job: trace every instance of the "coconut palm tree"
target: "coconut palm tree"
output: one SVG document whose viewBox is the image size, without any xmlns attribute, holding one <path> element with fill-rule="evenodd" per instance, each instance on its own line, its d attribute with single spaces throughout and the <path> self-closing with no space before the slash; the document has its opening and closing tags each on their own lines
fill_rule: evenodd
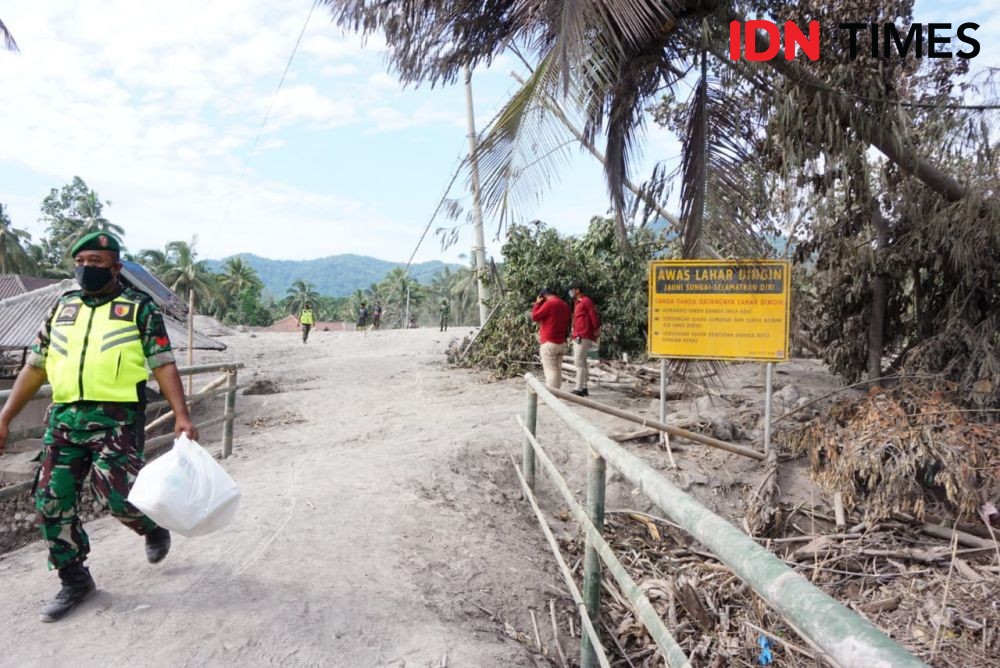
<svg viewBox="0 0 1000 668">
<path fill-rule="evenodd" d="M 255 269 L 248 264 L 239 255 L 228 259 L 223 265 L 223 273 L 219 281 L 223 299 L 228 305 L 235 303 L 237 320 L 238 324 L 244 324 L 243 301 L 242 297 L 246 289 L 253 288 L 261 288 L 263 285 Z"/>
<path fill-rule="evenodd" d="M 396 267 L 389 272 L 380 284 L 384 307 L 383 318 L 403 328 L 406 324 L 404 320 L 408 307 L 411 314 L 415 313 L 418 307 L 423 301 L 423 293 L 422 286 L 412 277 L 400 267 Z"/>
<path fill-rule="evenodd" d="M 7 50 L 17 53 L 19 49 L 14 38 L 2 20 L 0 20 L 0 37 L 3 40 L 4 46 Z"/>
<path fill-rule="evenodd" d="M 172 267 L 171 262 L 166 251 L 157 249 L 145 249 L 140 251 L 136 256 L 138 262 L 142 264 L 155 276 L 161 280 L 166 280 L 164 278 Z"/>
<path fill-rule="evenodd" d="M 192 308 L 196 303 L 207 304 L 218 295 L 218 285 L 214 275 L 208 268 L 206 262 L 197 260 L 196 244 L 197 236 L 190 243 L 183 241 L 172 241 L 167 244 L 165 254 L 167 265 L 161 278 L 172 290 L 185 296 Z"/>
<path fill-rule="evenodd" d="M 370 305 L 370 297 L 362 289 L 356 289 L 344 303 L 341 310 L 340 317 L 349 322 L 356 322 L 358 318 L 358 314 L 362 304 L 366 304 Z"/>
<path fill-rule="evenodd" d="M 427 291 L 429 296 L 433 296 L 434 303 L 429 307 L 433 311 L 432 315 L 436 315 L 437 304 L 443 299 L 448 299 L 451 310 L 451 319 L 454 324 L 461 325 L 474 321 L 478 316 L 478 306 L 476 290 L 476 275 L 474 269 L 467 267 L 463 267 L 454 272 L 447 266 L 433 276 Z"/>
<path fill-rule="evenodd" d="M 30 242 L 31 236 L 28 232 L 13 227 L 10 219 L 5 210 L 6 206 L 0 203 L 0 273 L 28 273 L 33 268 L 31 259 L 22 243 Z"/>
<path fill-rule="evenodd" d="M 286 292 L 286 300 L 287 308 L 291 314 L 299 314 L 304 307 L 306 303 L 311 303 L 318 302 L 320 295 L 313 284 L 302 279 L 296 279 Z"/>
</svg>

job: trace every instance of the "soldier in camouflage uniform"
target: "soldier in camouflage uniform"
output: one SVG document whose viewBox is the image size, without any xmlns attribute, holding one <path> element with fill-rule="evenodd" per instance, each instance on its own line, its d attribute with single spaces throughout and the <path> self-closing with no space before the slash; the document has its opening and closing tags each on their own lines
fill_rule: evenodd
<svg viewBox="0 0 1000 668">
<path fill-rule="evenodd" d="M 150 369 L 175 414 L 175 433 L 197 439 L 197 431 L 190 418 L 162 316 L 148 295 L 118 283 L 120 243 L 111 235 L 92 232 L 73 245 L 77 279 L 83 289 L 63 294 L 42 326 L 27 365 L 20 372 L 9 399 L 0 412 L 0 453 L 9 434 L 9 425 L 47 379 L 53 387 L 53 404 L 49 410 L 35 490 L 35 501 L 42 535 L 49 547 L 48 567 L 58 569 L 63 589 L 40 612 L 41 621 L 55 621 L 65 616 L 96 588 L 84 562 L 89 552 L 89 541 L 77 511 L 84 480 L 89 472 L 93 495 L 111 514 L 146 540 L 146 557 L 152 564 L 163 560 L 170 548 L 170 535 L 128 502 L 127 497 L 144 460 L 145 383 Z"/>
</svg>

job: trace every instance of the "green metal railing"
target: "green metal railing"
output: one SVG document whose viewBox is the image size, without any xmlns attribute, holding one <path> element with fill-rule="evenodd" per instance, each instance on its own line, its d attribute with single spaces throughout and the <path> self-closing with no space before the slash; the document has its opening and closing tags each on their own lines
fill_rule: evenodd
<svg viewBox="0 0 1000 668">
<path fill-rule="evenodd" d="M 236 395 L 238 387 L 238 370 L 244 368 L 243 362 L 226 363 L 209 364 L 178 368 L 179 375 L 191 377 L 204 374 L 222 372 L 222 376 L 209 383 L 199 392 L 186 398 L 187 404 L 192 407 L 219 396 L 225 395 L 225 406 L 223 414 L 203 421 L 194 425 L 200 430 L 223 424 L 222 447 L 222 457 L 226 458 L 232 455 L 234 424 L 236 413 Z M 23 440 L 43 437 L 46 426 L 38 426 L 10 433 L 7 444 Z M 169 433 L 146 440 L 145 445 L 145 453 L 149 454 L 166 445 L 173 443 L 174 433 Z M 0 488 L 0 499 L 18 494 L 30 489 L 34 481 L 28 480 Z M 147 414 L 169 406 L 168 402 L 164 400 L 150 403 L 146 407 Z M 51 385 L 45 385 L 36 393 L 34 398 L 44 398 L 53 396 Z M 147 432 L 167 418 L 169 413 L 146 425 Z M 0 404 L 6 402 L 12 390 L 2 390 L 0 394 Z M 224 385 L 224 389 L 215 389 Z"/>
<path fill-rule="evenodd" d="M 524 421 L 517 419 L 525 436 L 521 468 L 516 467 L 522 487 L 548 537 L 551 533 L 534 497 L 534 472 L 537 459 L 568 505 L 586 535 L 581 619 L 589 617 L 587 628 L 593 628 L 598 618 L 602 561 L 608 569 L 655 642 L 668 666 L 689 666 L 689 661 L 649 602 L 601 536 L 604 511 L 605 466 L 610 465 L 651 499 L 669 518 L 705 546 L 749 586 L 795 630 L 821 652 L 820 657 L 830 665 L 863 668 L 911 668 L 926 665 L 863 618 L 810 583 L 750 537 L 714 513 L 570 409 L 560 398 L 531 374 L 526 374 L 527 401 Z M 588 447 L 587 510 L 583 509 L 536 438 L 537 404 L 539 397 L 568 426 L 580 436 Z M 581 637 L 581 666 L 607 665 L 596 634 L 586 633 Z M 565 579 L 572 581 L 572 576 L 558 552 L 558 544 L 549 540 Z"/>
</svg>

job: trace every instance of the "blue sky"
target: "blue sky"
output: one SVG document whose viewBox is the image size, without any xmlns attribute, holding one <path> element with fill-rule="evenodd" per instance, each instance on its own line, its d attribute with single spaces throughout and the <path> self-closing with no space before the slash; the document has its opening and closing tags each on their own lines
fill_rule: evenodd
<svg viewBox="0 0 1000 668">
<path fill-rule="evenodd" d="M 19 41 L 21 55 L 0 53 L 0 201 L 8 206 L 15 225 L 41 235 L 38 207 L 46 193 L 80 175 L 111 205 L 105 215 L 126 228 L 129 248 L 159 247 L 170 240 L 197 237 L 203 258 L 250 252 L 274 258 L 303 259 L 350 252 L 396 261 L 407 259 L 466 146 L 463 87 L 402 89 L 387 68 L 378 38 L 361 47 L 358 38 L 333 27 L 324 8 L 316 9 L 254 154 L 248 153 L 312 0 L 185 0 L 159 1 L 101 0 L 28 2 L 0 0 L 0 15 Z M 591 216 L 605 212 L 609 204 L 598 162 L 575 149 L 557 184 L 524 217 L 541 218 L 565 232 L 582 232 Z M 918 3 L 917 20 L 980 21 L 984 53 L 973 65 L 997 64 L 1000 1 Z M 508 74 L 517 62 L 503 55 L 489 68 L 474 73 L 477 124 L 486 124 L 516 85 Z M 650 125 L 638 180 L 660 159 L 675 165 L 680 144 L 665 132 Z M 456 260 L 472 246 L 472 228 L 464 227 L 458 244 L 444 252 L 435 237 L 425 242 L 416 258 Z M 499 253 L 495 221 L 486 221 L 491 254 Z"/>
</svg>

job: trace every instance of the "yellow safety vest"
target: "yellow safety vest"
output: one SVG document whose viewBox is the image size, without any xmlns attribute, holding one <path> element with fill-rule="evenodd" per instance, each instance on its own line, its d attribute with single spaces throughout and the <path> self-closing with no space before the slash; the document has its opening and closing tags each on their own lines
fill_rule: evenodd
<svg viewBox="0 0 1000 668">
<path fill-rule="evenodd" d="M 314 316 L 312 310 L 303 310 L 300 316 L 300 324 L 306 325 L 310 325 L 314 324 Z"/>
<path fill-rule="evenodd" d="M 140 303 L 121 295 L 98 307 L 87 306 L 80 297 L 71 297 L 59 305 L 51 321 L 51 333 L 46 362 L 46 372 L 53 389 L 53 402 L 59 404 L 83 401 L 133 403 L 144 400 L 139 396 L 140 386 L 148 377 L 145 356 L 137 321 Z"/>
</svg>

